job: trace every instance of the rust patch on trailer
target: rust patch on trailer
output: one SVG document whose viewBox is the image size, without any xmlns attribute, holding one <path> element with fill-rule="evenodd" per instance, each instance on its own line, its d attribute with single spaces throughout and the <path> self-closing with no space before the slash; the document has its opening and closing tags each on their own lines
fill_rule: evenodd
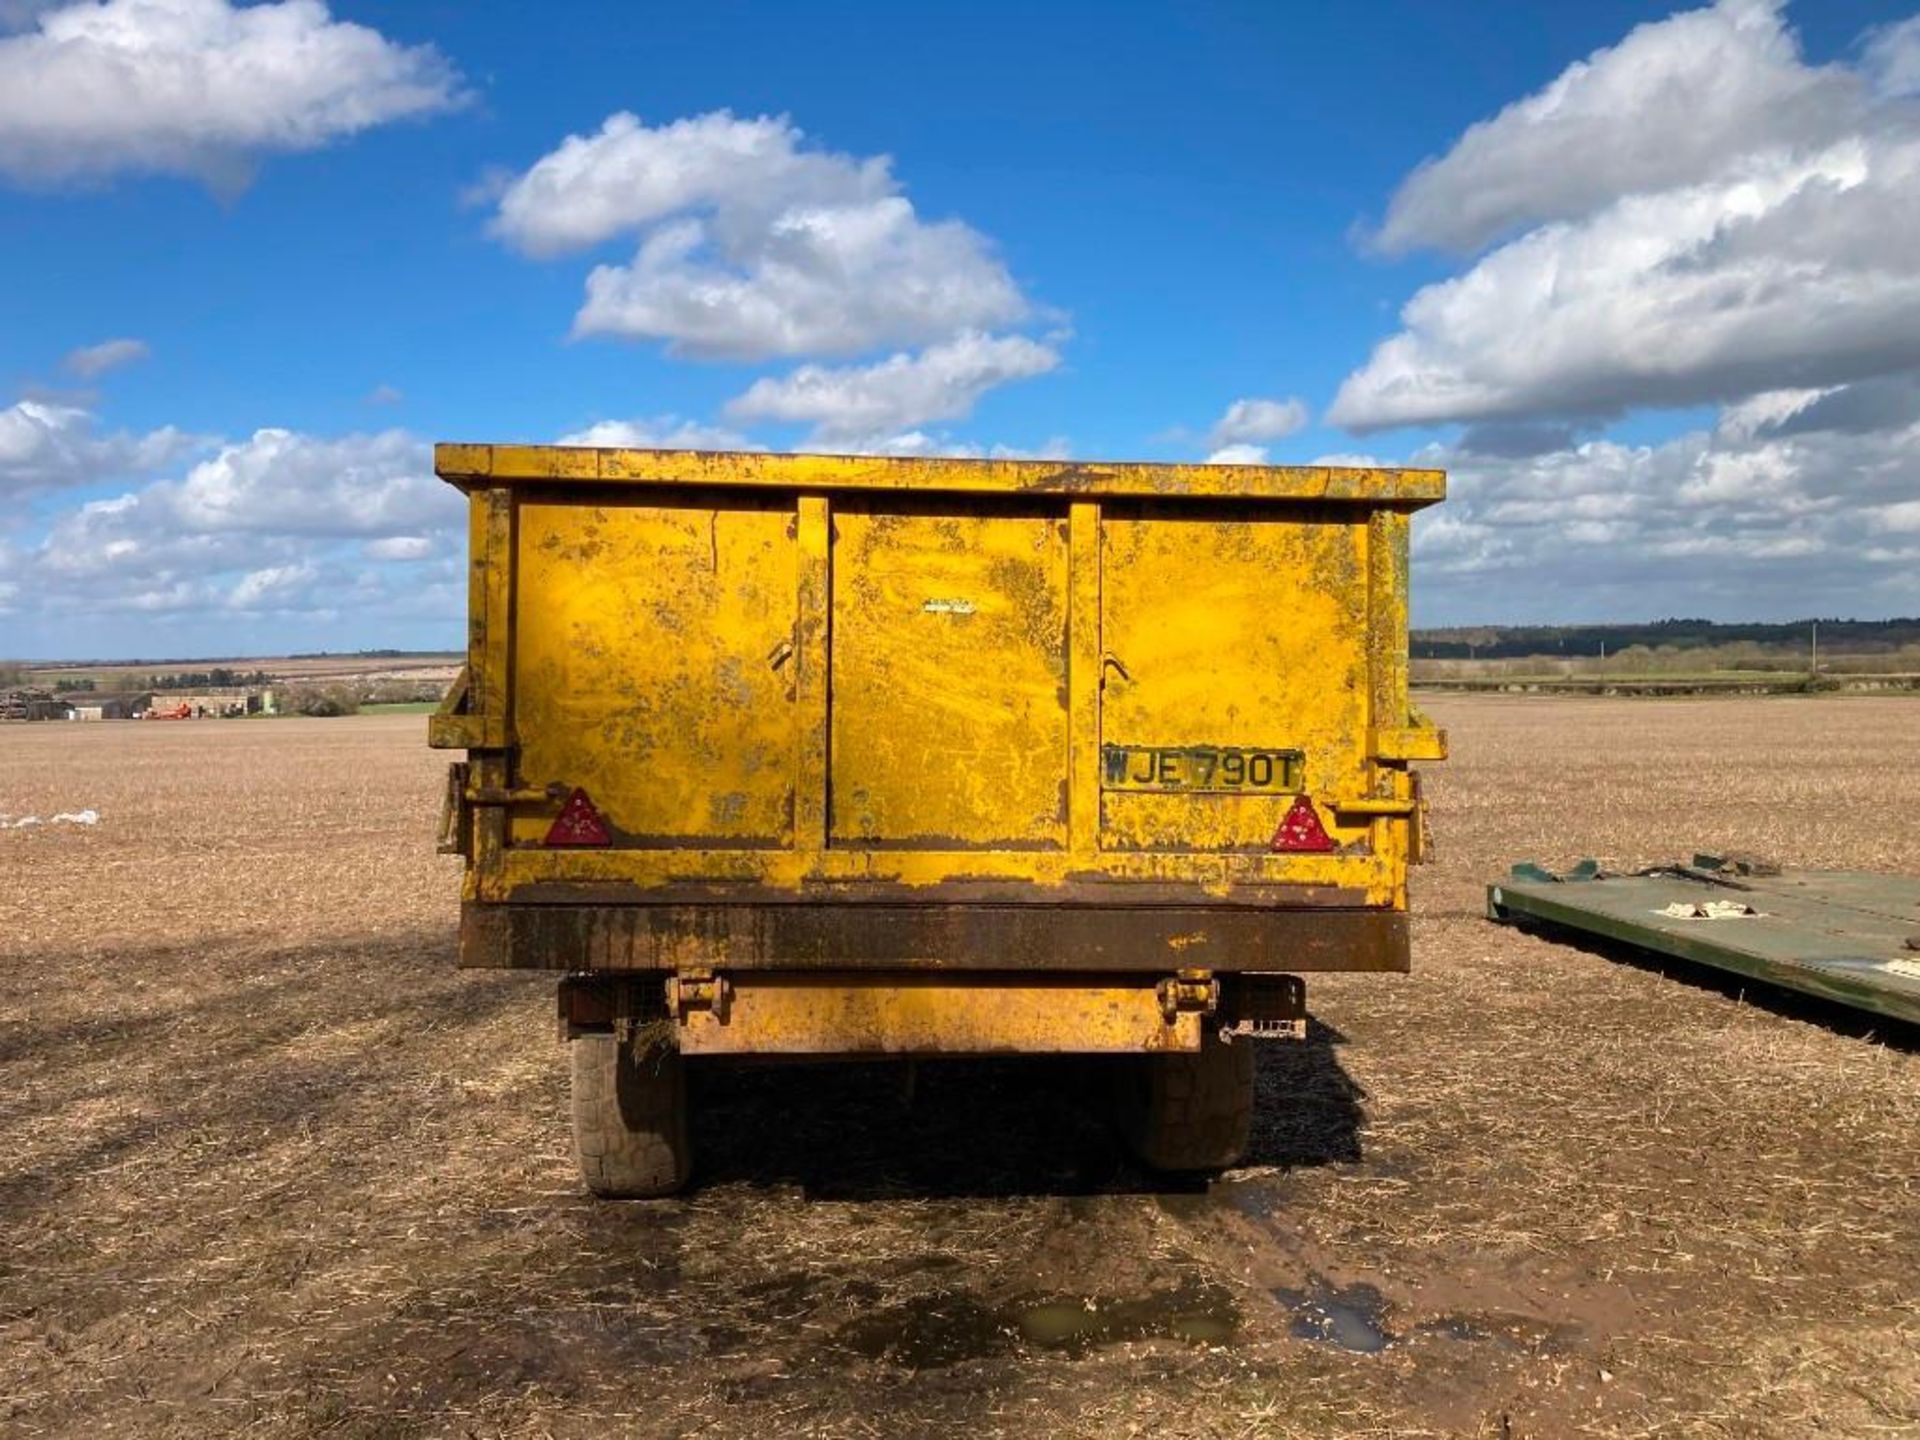
<svg viewBox="0 0 1920 1440">
<path fill-rule="evenodd" d="M 476 968 L 667 970 L 695 964 L 742 969 L 864 969 L 1026 971 L 1050 973 L 1161 972 L 1196 966 L 1218 972 L 1403 972 L 1408 967 L 1408 928 L 1403 913 L 1365 910 L 1274 911 L 1257 908 L 1204 911 L 1110 906 L 1084 909 L 970 903 L 941 906 L 825 902 L 799 905 L 596 904 L 504 906 L 468 902 L 462 914 L 461 964 Z"/>
</svg>

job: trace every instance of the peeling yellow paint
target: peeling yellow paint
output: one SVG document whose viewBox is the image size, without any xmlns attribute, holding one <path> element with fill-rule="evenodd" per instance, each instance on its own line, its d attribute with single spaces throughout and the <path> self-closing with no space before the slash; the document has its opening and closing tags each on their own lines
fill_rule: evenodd
<svg viewBox="0 0 1920 1440">
<path fill-rule="evenodd" d="M 1039 1053 L 1056 1051 L 1125 1053 L 1195 1051 L 1201 1046 L 1203 1015 L 1194 1008 L 1168 1013 L 1151 979 L 1124 985 L 1084 985 L 1037 978 L 1010 980 L 899 978 L 882 981 L 856 975 L 778 974 L 724 978 L 714 1002 L 679 1015 L 678 1045 L 690 1054 L 938 1054 Z"/>
<path fill-rule="evenodd" d="M 682 505 L 519 504 L 512 688 L 518 783 L 525 788 L 584 786 L 609 823 L 623 835 L 667 842 L 786 844 L 791 826 L 796 718 L 790 673 L 772 657 L 794 636 L 797 571 L 790 509 L 690 495 Z M 552 815 L 520 812 L 511 827 L 515 843 L 539 843 Z"/>
<path fill-rule="evenodd" d="M 831 726 L 832 844 L 919 843 L 919 848 L 1065 848 L 1067 829 L 1063 801 L 1066 758 L 1066 523 L 1043 517 L 902 514 L 859 508 L 835 516 Z"/>
</svg>

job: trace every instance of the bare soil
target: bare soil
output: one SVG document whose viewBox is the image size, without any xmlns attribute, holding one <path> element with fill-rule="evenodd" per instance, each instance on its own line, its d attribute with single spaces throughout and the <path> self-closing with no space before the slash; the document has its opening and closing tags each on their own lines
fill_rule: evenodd
<svg viewBox="0 0 1920 1440">
<path fill-rule="evenodd" d="M 571 1173 L 550 980 L 452 968 L 458 863 L 431 853 L 443 758 L 423 749 L 421 717 L 0 728 L 0 812 L 100 811 L 99 826 L 0 831 L 0 1433 L 114 1435 L 1027 1435 L 1794 1437 L 1920 1435 L 1920 1051 L 1913 1033 L 1632 955 L 1553 943 L 1483 920 L 1483 885 L 1517 858 L 1637 865 L 1728 846 L 1798 864 L 1920 871 L 1920 701 L 1892 697 L 1658 701 L 1435 697 L 1456 758 L 1430 772 L 1440 860 L 1418 876 L 1415 974 L 1315 980 L 1310 1040 L 1264 1047 L 1253 1163 L 1204 1191 L 1167 1188 L 1127 1164 L 1089 1102 L 1085 1067 L 1035 1062 L 922 1066 L 911 1102 L 893 1065 L 766 1068 L 701 1075 L 697 1188 L 667 1204 L 593 1203 Z"/>
</svg>

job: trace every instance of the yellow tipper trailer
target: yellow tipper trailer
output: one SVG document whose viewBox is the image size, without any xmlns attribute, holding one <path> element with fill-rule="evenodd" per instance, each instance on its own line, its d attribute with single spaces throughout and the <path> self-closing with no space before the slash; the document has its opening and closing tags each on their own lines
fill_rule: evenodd
<svg viewBox="0 0 1920 1440">
<path fill-rule="evenodd" d="M 465 855 L 461 964 L 561 971 L 560 1022 L 571 1043 L 576 1147 L 586 1182 L 602 1195 L 661 1194 L 684 1184 L 690 1163 L 683 1066 L 729 1055 L 1110 1054 L 1122 1129 L 1144 1162 L 1170 1170 L 1213 1170 L 1238 1160 L 1251 1123 L 1251 1038 L 1304 1033 L 1304 972 L 1407 969 L 1407 866 L 1421 851 L 1423 814 L 1414 762 L 1444 757 L 1444 739 L 1408 705 L 1408 516 L 1445 494 L 1440 471 L 882 458 L 446 444 L 435 468 L 471 499 L 469 665 L 431 725 L 432 744 L 469 752 L 451 771 L 442 847 Z"/>
</svg>

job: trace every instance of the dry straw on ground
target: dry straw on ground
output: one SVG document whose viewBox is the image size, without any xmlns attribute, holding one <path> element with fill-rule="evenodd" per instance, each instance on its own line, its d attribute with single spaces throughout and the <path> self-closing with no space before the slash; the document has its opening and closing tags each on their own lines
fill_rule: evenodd
<svg viewBox="0 0 1920 1440">
<path fill-rule="evenodd" d="M 700 1188 L 655 1207 L 592 1204 L 571 1177 L 548 981 L 451 969 L 456 865 L 430 852 L 440 774 L 415 718 L 7 728 L 0 732 L 0 810 L 100 810 L 98 827 L 0 833 L 0 1430 L 10 1434 L 807 1434 L 1360 1435 L 1797 1437 L 1920 1433 L 1920 1127 L 1915 1040 L 1839 1013 L 1489 926 L 1480 887 L 1514 858 L 1642 863 L 1732 845 L 1800 864 L 1920 870 L 1920 702 L 1860 698 L 1656 702 L 1450 698 L 1435 706 L 1457 758 L 1431 775 L 1441 862 L 1419 876 L 1416 974 L 1316 981 L 1310 1041 L 1263 1051 L 1255 1163 L 1206 1195 L 1164 1191 L 1124 1164 L 1086 1100 L 1086 1071 L 1050 1063 L 925 1067 L 911 1108 L 888 1066 L 712 1075 L 703 1088 Z M 1301 1337 L 1298 1295 L 1356 1299 L 1394 1343 L 1368 1354 Z"/>
</svg>

